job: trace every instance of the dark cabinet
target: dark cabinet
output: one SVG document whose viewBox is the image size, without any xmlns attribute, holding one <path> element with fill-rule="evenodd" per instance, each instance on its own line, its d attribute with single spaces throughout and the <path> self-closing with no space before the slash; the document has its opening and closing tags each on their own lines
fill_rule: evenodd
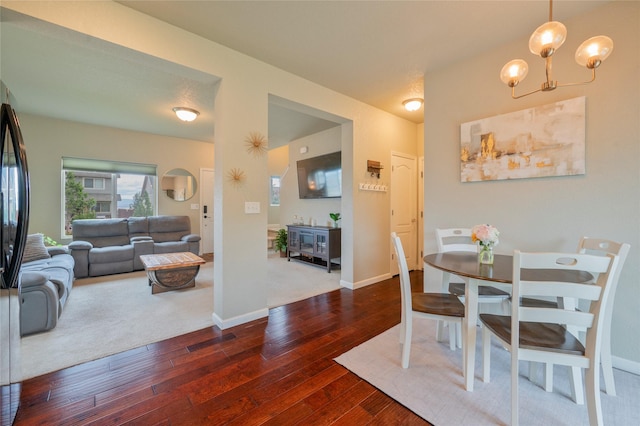
<svg viewBox="0 0 640 426">
<path fill-rule="evenodd" d="M 288 241 L 287 250 L 288 260 L 295 260 L 326 268 L 330 273 L 332 268 L 339 267 L 339 263 L 334 260 L 341 258 L 341 229 L 321 226 L 288 225 Z"/>
</svg>

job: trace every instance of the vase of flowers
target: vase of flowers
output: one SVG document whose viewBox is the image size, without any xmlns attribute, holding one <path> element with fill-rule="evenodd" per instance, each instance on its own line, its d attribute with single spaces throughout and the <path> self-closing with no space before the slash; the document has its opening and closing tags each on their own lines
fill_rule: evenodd
<svg viewBox="0 0 640 426">
<path fill-rule="evenodd" d="M 494 261 L 494 256 L 493 249 L 499 242 L 499 231 L 494 226 L 486 224 L 477 225 L 472 228 L 472 241 L 478 244 L 480 248 L 478 255 L 478 259 L 479 263 L 492 265 Z"/>
</svg>

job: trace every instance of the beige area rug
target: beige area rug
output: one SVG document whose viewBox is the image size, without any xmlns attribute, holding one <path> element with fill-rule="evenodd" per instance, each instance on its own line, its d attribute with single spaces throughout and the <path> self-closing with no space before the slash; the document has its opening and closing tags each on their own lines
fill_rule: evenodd
<svg viewBox="0 0 640 426">
<path fill-rule="evenodd" d="M 22 338 L 22 370 L 23 380 L 127 350 L 139 347 L 190 332 L 213 326 L 213 263 L 209 262 L 202 266 L 197 276 L 196 287 L 151 295 L 145 271 L 76 280 L 68 301 L 56 327 L 51 331 Z M 339 288 L 340 270 L 328 274 L 324 269 L 282 259 L 276 254 L 269 254 L 268 269 L 268 307 L 275 307 L 303 299 Z"/>
<path fill-rule="evenodd" d="M 440 343 L 435 341 L 435 322 L 418 318 L 415 323 L 410 365 L 408 369 L 402 369 L 400 363 L 401 347 L 398 341 L 399 326 L 394 327 L 337 358 L 337 362 L 436 426 L 455 425 L 510 425 L 510 353 L 494 343 L 492 350 L 491 383 L 482 383 L 481 359 L 477 359 L 474 392 L 465 392 L 461 370 L 461 351 L 449 351 L 448 342 Z M 586 405 L 576 405 L 570 398 L 568 368 L 556 366 L 554 372 L 554 393 L 549 393 L 523 376 L 529 372 L 526 363 L 521 363 L 519 420 L 521 425 L 589 425 Z M 617 397 L 601 394 L 605 425 L 640 425 L 640 376 L 614 369 Z M 479 343 L 477 355 L 481 354 Z"/>
<path fill-rule="evenodd" d="M 196 279 L 196 287 L 152 295 L 145 271 L 76 280 L 68 301 L 56 327 L 51 331 L 22 338 L 22 372 L 25 379 L 148 344 L 196 330 L 212 326 L 213 296 L 213 263 L 207 263 L 201 267 Z"/>
</svg>

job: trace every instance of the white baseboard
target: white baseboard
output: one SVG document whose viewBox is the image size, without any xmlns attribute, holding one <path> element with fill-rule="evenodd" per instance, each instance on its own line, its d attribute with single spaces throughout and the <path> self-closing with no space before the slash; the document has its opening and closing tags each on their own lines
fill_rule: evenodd
<svg viewBox="0 0 640 426">
<path fill-rule="evenodd" d="M 640 375 L 640 363 L 626 359 L 614 356 L 612 356 L 612 361 L 613 367 L 633 374 Z"/>
<path fill-rule="evenodd" d="M 219 327 L 222 330 L 246 323 L 261 318 L 268 317 L 269 313 L 268 308 L 264 308 L 256 311 L 234 317 L 224 320 L 218 316 L 215 312 L 212 315 L 213 320 L 215 325 Z"/>
<path fill-rule="evenodd" d="M 355 283 L 353 283 L 343 280 L 340 281 L 340 286 L 353 290 L 367 286 L 393 277 L 388 273 L 377 276 L 369 278 Z"/>
</svg>

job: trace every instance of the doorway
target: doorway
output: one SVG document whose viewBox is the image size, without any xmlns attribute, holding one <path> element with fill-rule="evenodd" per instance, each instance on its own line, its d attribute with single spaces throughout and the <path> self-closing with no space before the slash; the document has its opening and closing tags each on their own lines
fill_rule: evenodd
<svg viewBox="0 0 640 426">
<path fill-rule="evenodd" d="M 213 207 L 214 199 L 214 169 L 202 168 L 200 170 L 200 183 L 201 187 L 200 196 L 200 210 L 201 218 L 200 222 L 201 248 L 201 254 L 209 254 L 213 253 L 214 239 L 214 233 L 213 235 L 214 225 Z"/>
<path fill-rule="evenodd" d="M 417 261 L 417 216 L 417 176 L 416 157 L 407 154 L 392 152 L 391 157 L 391 173 L 390 198 L 391 210 L 390 214 L 391 222 L 391 231 L 396 233 L 400 238 L 405 249 L 407 264 L 410 270 L 416 269 Z M 399 273 L 397 262 L 393 254 L 390 259 L 390 266 L 391 276 Z M 390 242 L 390 253 L 394 253 Z"/>
</svg>

